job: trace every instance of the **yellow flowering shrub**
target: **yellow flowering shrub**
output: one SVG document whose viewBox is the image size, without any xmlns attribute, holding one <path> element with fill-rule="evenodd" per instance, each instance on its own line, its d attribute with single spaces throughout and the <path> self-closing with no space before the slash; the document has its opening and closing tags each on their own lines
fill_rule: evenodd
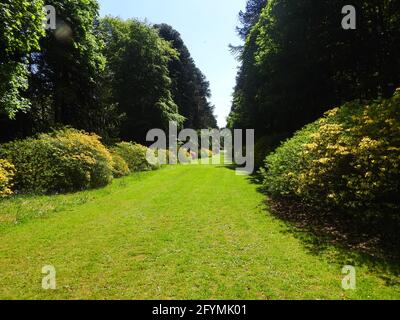
<svg viewBox="0 0 400 320">
<path fill-rule="evenodd" d="M 126 162 L 121 156 L 114 152 L 111 152 L 112 160 L 113 174 L 114 178 L 120 178 L 126 176 L 130 174 L 130 170 L 127 163 Z"/>
<path fill-rule="evenodd" d="M 288 136 L 287 132 L 283 134 L 272 134 L 263 136 L 257 139 L 254 146 L 254 159 L 255 169 L 259 169 L 263 166 L 266 156 L 273 152 L 280 144 L 282 140 L 283 142 Z"/>
<path fill-rule="evenodd" d="M 306 202 L 321 206 L 337 207 L 358 214 L 364 214 L 383 215 L 387 213 L 396 215 L 399 220 L 400 204 L 400 91 L 396 91 L 395 95 L 389 99 L 381 99 L 370 102 L 355 101 L 344 105 L 329 112 L 321 119 L 297 133 L 295 137 L 285 143 L 266 159 L 266 165 L 263 171 L 265 189 L 273 195 L 298 197 Z"/>
<path fill-rule="evenodd" d="M 139 144 L 127 142 L 122 142 L 117 144 L 111 149 L 112 153 L 119 155 L 127 164 L 131 172 L 148 171 L 158 168 L 150 164 L 147 160 L 147 152 L 148 148 Z"/>
<path fill-rule="evenodd" d="M 11 190 L 12 184 L 12 180 L 15 174 L 15 168 L 11 163 L 6 160 L 2 159 L 0 159 L 0 197 L 2 197 L 13 194 L 12 193 L 12 188 Z"/>
<path fill-rule="evenodd" d="M 37 137 L 19 141 L 15 141 L 4 145 L 0 148 L 0 156 L 11 161 L 16 168 L 16 172 L 14 180 L 16 189 L 21 192 L 40 193 L 68 192 L 104 186 L 111 182 L 112 178 L 112 159 L 111 155 L 107 149 L 100 141 L 98 136 L 73 129 L 66 129 L 56 131 L 50 134 L 42 134 Z"/>
<path fill-rule="evenodd" d="M 260 171 L 264 179 L 264 187 L 267 192 L 275 196 L 287 196 L 294 195 L 297 188 L 298 190 L 299 180 L 303 175 L 301 172 L 305 159 L 303 158 L 308 155 L 304 152 L 304 146 L 311 145 L 311 135 L 317 131 L 317 123 L 314 123 L 307 126 L 302 130 L 296 133 L 293 138 L 289 139 L 285 142 L 266 158 L 265 163 L 265 167 L 261 168 Z"/>
</svg>

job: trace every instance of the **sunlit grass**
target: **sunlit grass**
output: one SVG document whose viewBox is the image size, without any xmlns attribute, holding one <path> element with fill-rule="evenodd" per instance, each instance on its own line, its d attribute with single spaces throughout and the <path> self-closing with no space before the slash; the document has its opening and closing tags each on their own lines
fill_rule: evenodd
<svg viewBox="0 0 400 320">
<path fill-rule="evenodd" d="M 247 177 L 235 175 L 235 171 L 221 166 L 191 165 L 168 166 L 159 171 L 133 175 L 116 181 L 106 188 L 67 195 L 51 196 L 22 196 L 0 202 L 0 298 L 11 299 L 242 299 L 328 299 L 363 298 L 367 299 L 400 298 L 400 286 L 386 284 L 384 277 L 393 275 L 376 273 L 352 260 L 357 268 L 357 291 L 344 291 L 341 286 L 342 277 L 341 268 L 350 261 L 337 258 L 339 251 L 332 247 L 320 256 L 310 253 L 302 241 L 294 236 L 284 224 L 270 215 L 265 206 L 265 196 L 257 192 L 257 187 Z M 53 265 L 57 272 L 57 291 L 46 291 L 41 288 L 42 268 L 46 265 Z"/>
</svg>

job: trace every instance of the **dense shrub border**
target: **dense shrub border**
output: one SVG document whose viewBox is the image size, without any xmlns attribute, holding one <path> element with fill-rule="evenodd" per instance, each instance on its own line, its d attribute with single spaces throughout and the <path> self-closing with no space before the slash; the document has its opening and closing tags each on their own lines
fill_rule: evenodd
<svg viewBox="0 0 400 320">
<path fill-rule="evenodd" d="M 0 159 L 0 198 L 12 194 L 12 180 L 15 174 L 15 168 L 9 161 L 2 159 Z"/>
<path fill-rule="evenodd" d="M 361 218 L 379 217 L 400 220 L 400 199 L 399 195 L 400 173 L 400 90 L 391 98 L 367 102 L 355 101 L 330 111 L 323 118 L 299 131 L 294 137 L 286 142 L 273 153 L 266 158 L 265 167 L 262 171 L 264 179 L 264 187 L 271 195 L 296 197 L 306 203 L 310 203 L 317 206 L 342 209 Z"/>
<path fill-rule="evenodd" d="M 158 168 L 159 167 L 151 164 L 147 161 L 147 152 L 148 148 L 142 145 L 130 142 L 120 142 L 115 145 L 111 150 L 113 154 L 117 154 L 125 161 L 128 166 L 130 171 L 133 172 L 146 171 L 150 171 Z"/>
<path fill-rule="evenodd" d="M 121 156 L 114 152 L 111 152 L 112 160 L 113 174 L 114 178 L 120 178 L 126 176 L 130 174 L 130 170 L 128 165 L 124 159 Z"/>
<path fill-rule="evenodd" d="M 21 192 L 34 193 L 47 193 L 68 192 L 105 186 L 112 181 L 112 159 L 111 155 L 105 146 L 100 142 L 100 138 L 96 135 L 87 133 L 73 129 L 67 128 L 48 134 L 42 134 L 35 138 L 31 138 L 24 140 L 11 142 L 1 146 L 0 153 L 1 157 L 7 159 L 12 162 L 16 169 L 15 179 L 15 189 Z"/>
<path fill-rule="evenodd" d="M 104 186 L 111 182 L 113 178 L 118 178 L 128 175 L 132 172 L 148 171 L 158 169 L 160 164 L 150 164 L 147 160 L 148 148 L 139 144 L 128 142 L 121 142 L 108 149 L 102 144 L 99 136 L 70 128 L 66 128 L 47 134 L 41 134 L 34 138 L 14 141 L 0 146 L 0 196 L 10 195 L 13 189 L 19 193 L 28 193 L 43 194 L 71 192 Z M 187 163 L 191 162 L 191 154 L 185 149 L 179 148 L 180 162 Z M 178 160 L 176 156 L 168 150 L 159 150 L 158 154 L 165 156 L 168 162 Z M 212 157 L 212 151 L 202 149 L 202 157 Z"/>
<path fill-rule="evenodd" d="M 257 169 L 261 168 L 264 164 L 265 159 L 267 155 L 274 151 L 281 143 L 283 141 L 288 138 L 289 134 L 285 133 L 283 134 L 276 134 L 266 135 L 259 138 L 256 142 L 254 148 L 254 160 L 255 168 Z"/>
</svg>

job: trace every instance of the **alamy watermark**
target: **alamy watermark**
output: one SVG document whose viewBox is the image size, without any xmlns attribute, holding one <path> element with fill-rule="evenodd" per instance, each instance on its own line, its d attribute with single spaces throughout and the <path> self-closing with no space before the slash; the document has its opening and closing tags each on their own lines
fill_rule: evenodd
<svg viewBox="0 0 400 320">
<path fill-rule="evenodd" d="M 254 171 L 254 139 L 255 137 L 254 130 L 245 130 L 237 129 L 233 131 L 226 129 L 221 130 L 213 129 L 205 129 L 200 131 L 200 134 L 196 131 L 192 129 L 184 129 L 178 133 L 178 127 L 176 122 L 170 122 L 168 135 L 162 129 L 154 129 L 149 131 L 146 138 L 147 142 L 155 142 L 149 149 L 147 153 L 147 161 L 152 164 L 174 164 L 187 162 L 188 153 L 195 164 L 198 159 L 202 149 L 206 149 L 212 151 L 214 155 L 224 153 L 224 164 L 232 164 L 233 160 L 239 166 L 236 170 L 236 174 L 252 174 Z M 216 165 L 221 163 L 221 158 L 213 157 L 211 162 Z M 172 157 L 168 157 L 165 152 L 159 152 L 163 150 L 168 150 Z"/>
<path fill-rule="evenodd" d="M 346 275 L 345 276 L 342 280 L 342 288 L 345 290 L 356 290 L 356 270 L 354 266 L 347 265 L 342 268 L 342 274 Z"/>
<path fill-rule="evenodd" d="M 342 28 L 345 30 L 355 30 L 356 28 L 356 8 L 352 5 L 347 5 L 342 8 L 342 14 L 344 14 L 345 15 L 342 20 Z"/>
<path fill-rule="evenodd" d="M 42 268 L 42 274 L 46 274 L 45 275 L 42 279 L 42 289 L 47 290 L 56 290 L 56 271 L 55 267 L 51 265 L 47 265 Z"/>
<path fill-rule="evenodd" d="M 43 7 L 43 12 L 44 10 L 45 17 L 43 21 L 43 25 L 46 30 L 55 30 L 56 28 L 56 10 L 54 6 L 50 5 L 47 5 Z"/>
</svg>

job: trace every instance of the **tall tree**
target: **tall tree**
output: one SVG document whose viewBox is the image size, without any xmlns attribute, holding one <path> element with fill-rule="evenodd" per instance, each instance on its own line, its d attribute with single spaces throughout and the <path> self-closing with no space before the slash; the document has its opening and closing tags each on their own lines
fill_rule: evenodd
<svg viewBox="0 0 400 320">
<path fill-rule="evenodd" d="M 170 26 L 166 24 L 154 25 L 162 38 L 171 43 L 172 47 L 179 53 L 179 57 L 171 60 L 169 64 L 169 69 L 172 80 L 172 90 L 174 100 L 178 106 L 180 112 L 186 119 L 184 125 L 186 127 L 195 129 L 212 128 L 217 128 L 217 123 L 213 111 L 213 107 L 209 101 L 211 95 L 208 82 L 202 72 L 196 67 L 195 63 L 190 54 L 179 33 Z"/>
<path fill-rule="evenodd" d="M 2 0 L 0 3 L 0 104 L 0 113 L 14 119 L 17 112 L 24 110 L 25 111 L 30 107 L 29 100 L 23 97 L 23 93 L 28 87 L 28 76 L 27 59 L 32 50 L 39 50 L 39 40 L 44 34 L 43 20 L 44 16 L 43 11 L 43 1 L 39 0 Z"/>
<path fill-rule="evenodd" d="M 263 8 L 266 7 L 268 0 L 247 0 L 246 7 L 245 11 L 240 11 L 239 16 L 239 20 L 241 25 L 237 27 L 237 31 L 240 37 L 245 41 L 253 26 L 257 23 Z"/>
<path fill-rule="evenodd" d="M 35 54 L 31 56 L 31 77 L 30 81 L 31 93 L 30 97 L 35 104 L 35 116 L 42 115 L 51 119 L 40 119 L 46 122 L 48 120 L 57 124 L 69 125 L 84 129 L 93 129 L 94 125 L 90 114 L 98 107 L 98 97 L 96 93 L 96 84 L 97 76 L 103 71 L 105 60 L 101 53 L 102 43 L 97 40 L 94 34 L 95 25 L 98 18 L 99 7 L 96 0 L 50 0 L 46 3 L 55 7 L 57 18 L 57 29 L 53 31 L 48 31 L 45 38 L 40 41 L 41 50 Z"/>
<path fill-rule="evenodd" d="M 108 62 L 106 67 L 110 86 L 110 97 L 118 106 L 119 113 L 126 115 L 121 126 L 120 137 L 125 140 L 133 140 L 144 143 L 147 131 L 154 128 L 167 129 L 169 121 L 175 121 L 182 125 L 184 118 L 178 112 L 178 108 L 173 100 L 171 91 L 172 83 L 169 75 L 168 64 L 171 59 L 178 58 L 178 53 L 170 47 L 169 43 L 161 38 L 155 29 L 150 26 L 135 20 L 124 21 L 118 18 L 108 17 L 101 21 L 99 30 L 100 36 L 105 43 L 104 52 Z"/>
<path fill-rule="evenodd" d="M 98 84 L 100 77 L 103 73 L 105 60 L 101 52 L 103 43 L 96 38 L 95 28 L 98 23 L 98 15 L 99 7 L 96 0 L 48 0 L 45 4 L 55 7 L 57 24 L 55 30 L 47 30 L 44 37 L 40 39 L 39 44 L 31 51 L 27 60 L 28 66 L 29 91 L 24 95 L 31 105 L 29 112 L 18 112 L 15 121 L 2 121 L 1 136 L 10 139 L 16 137 L 25 137 L 35 133 L 47 131 L 54 127 L 68 125 L 80 129 L 100 133 L 104 132 L 104 118 L 107 118 L 108 111 L 105 105 L 100 102 L 101 94 Z M 38 15 L 42 23 L 43 14 Z M 27 14 L 27 19 L 34 17 Z"/>
<path fill-rule="evenodd" d="M 255 107 L 254 99 L 256 94 L 255 90 L 261 85 L 260 79 L 256 78 L 254 69 L 255 63 L 255 53 L 257 49 L 257 45 L 256 41 L 258 33 L 256 29 L 252 34 L 251 32 L 258 22 L 263 9 L 267 6 L 268 0 L 247 0 L 245 11 L 240 11 L 239 16 L 240 25 L 237 28 L 238 35 L 244 40 L 245 46 L 231 46 L 231 50 L 234 54 L 238 54 L 238 58 L 241 63 L 236 80 L 236 85 L 234 90 L 232 108 L 231 112 L 227 120 L 227 126 L 231 128 L 253 128 L 253 124 L 256 120 L 256 112 L 250 108 Z M 249 94 L 244 95 L 245 92 Z"/>
<path fill-rule="evenodd" d="M 322 0 L 317 2 L 309 0 L 299 2 L 286 0 L 270 0 L 263 10 L 257 23 L 251 30 L 248 36 L 242 57 L 243 63 L 230 120 L 230 126 L 254 126 L 260 135 L 285 132 L 292 132 L 320 116 L 326 110 L 345 101 L 357 98 L 371 98 L 380 95 L 389 96 L 400 82 L 400 61 L 398 57 L 400 38 L 399 1 L 353 1 L 357 11 L 357 30 L 343 30 L 341 23 L 343 17 L 342 9 L 346 2 Z"/>
</svg>

